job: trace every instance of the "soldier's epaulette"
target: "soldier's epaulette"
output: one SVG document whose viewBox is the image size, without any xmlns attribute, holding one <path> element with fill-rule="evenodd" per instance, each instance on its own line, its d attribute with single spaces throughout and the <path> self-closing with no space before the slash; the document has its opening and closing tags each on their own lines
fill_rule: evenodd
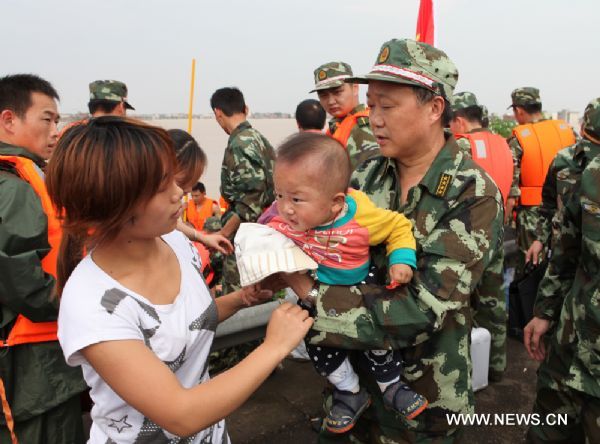
<svg viewBox="0 0 600 444">
<path fill-rule="evenodd" d="M 360 128 L 361 127 L 369 126 L 369 118 L 364 116 L 362 117 L 357 118 L 357 124 Z"/>
<path fill-rule="evenodd" d="M 441 174 L 435 193 L 436 196 L 441 197 L 445 196 L 447 190 L 452 178 L 452 176 L 444 173 L 445 174 Z"/>
</svg>

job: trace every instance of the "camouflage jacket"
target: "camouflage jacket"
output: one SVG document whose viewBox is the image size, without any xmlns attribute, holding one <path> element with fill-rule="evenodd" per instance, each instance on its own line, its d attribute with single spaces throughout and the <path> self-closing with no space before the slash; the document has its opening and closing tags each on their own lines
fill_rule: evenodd
<svg viewBox="0 0 600 444">
<path fill-rule="evenodd" d="M 472 156 L 472 149 L 471 144 L 469 140 L 463 137 L 461 138 L 456 139 L 458 146 L 462 149 L 464 153 L 470 157 Z M 476 128 L 466 133 L 468 134 L 480 132 L 490 132 L 490 130 L 486 128 Z"/>
<path fill-rule="evenodd" d="M 503 249 L 502 202 L 500 193 L 487 174 L 460 150 L 452 136 L 448 135 L 446 143 L 419 184 L 410 190 L 405 204 L 401 205 L 398 172 L 394 159 L 380 157 L 372 158 L 358 168 L 353 177 L 352 186 L 364 190 L 379 207 L 401 211 L 411 220 L 417 244 L 417 269 L 410 284 L 391 290 L 375 285 L 363 285 L 348 287 L 319 285 L 314 328 L 317 332 L 311 343 L 351 349 L 403 348 L 405 364 L 404 377 L 413 388 L 429 400 L 430 407 L 411 424 L 416 430 L 434 432 L 450 429 L 445 414 L 449 412 L 473 413 L 473 394 L 471 389 L 470 332 L 473 325 L 471 303 L 477 288 L 501 283 Z M 398 417 L 391 417 L 385 421 L 391 429 L 400 427 Z M 382 264 L 382 253 L 373 251 L 373 262 Z M 496 285 L 498 304 L 503 303 L 500 285 Z M 497 269 L 496 273 L 488 272 L 492 264 Z M 489 285 L 484 282 L 484 275 L 488 278 Z"/>
<path fill-rule="evenodd" d="M 559 189 L 558 211 L 553 220 L 553 234 L 552 241 L 554 250 L 546 273 L 538 291 L 534 313 L 538 317 L 558 321 L 554 338 L 560 346 L 564 346 L 573 353 L 568 357 L 569 375 L 564 382 L 573 388 L 600 399 L 600 307 L 599 300 L 600 276 L 600 175 L 600 146 L 583 139 L 576 145 L 574 166 L 562 170 L 557 177 Z"/>
<path fill-rule="evenodd" d="M 264 208 L 268 207 L 274 199 L 273 170 L 274 156 L 274 150 L 266 138 L 251 126 L 246 120 L 231 132 L 224 155 L 221 173 L 221 194 L 229 204 L 229 208 L 221 219 L 224 225 L 233 214 L 237 214 L 242 222 L 256 222 Z"/>
<path fill-rule="evenodd" d="M 368 159 L 379 154 L 379 147 L 370 127 L 369 117 L 362 117 L 357 120 L 357 123 L 352 130 L 348 139 L 346 148 L 351 161 L 352 170 Z M 333 118 L 328 123 L 329 131 L 333 134 L 343 119 L 344 118 Z M 352 114 L 362 111 L 366 109 L 365 105 L 360 104 L 349 113 Z"/>
<path fill-rule="evenodd" d="M 534 207 L 535 221 L 535 225 L 528 225 L 524 227 L 526 231 L 530 231 L 529 236 L 539 241 L 544 245 L 548 245 L 551 237 L 552 225 L 552 219 L 557 209 L 557 196 L 565 191 L 556 187 L 559 185 L 564 186 L 564 183 L 557 181 L 557 174 L 562 170 L 572 165 L 576 144 L 559 151 L 550 166 L 547 173 L 542 191 L 542 202 L 539 207 Z"/>
</svg>

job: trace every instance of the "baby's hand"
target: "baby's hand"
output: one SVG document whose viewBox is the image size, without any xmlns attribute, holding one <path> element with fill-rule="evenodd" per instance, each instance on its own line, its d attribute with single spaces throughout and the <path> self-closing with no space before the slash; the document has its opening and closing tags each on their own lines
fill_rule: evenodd
<svg viewBox="0 0 600 444">
<path fill-rule="evenodd" d="M 412 279 L 413 273 L 412 269 L 409 265 L 403 264 L 395 264 L 390 267 L 389 272 L 392 285 L 395 282 L 399 284 L 404 284 L 408 283 Z"/>
<path fill-rule="evenodd" d="M 262 287 L 258 284 L 254 284 L 244 287 L 240 291 L 240 297 L 243 304 L 247 306 L 251 306 L 266 302 L 272 300 L 273 292 L 270 290 L 260 288 Z"/>
</svg>

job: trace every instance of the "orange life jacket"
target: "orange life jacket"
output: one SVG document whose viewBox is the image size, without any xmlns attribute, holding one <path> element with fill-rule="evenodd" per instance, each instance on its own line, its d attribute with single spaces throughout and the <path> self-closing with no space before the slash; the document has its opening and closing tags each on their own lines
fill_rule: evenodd
<svg viewBox="0 0 600 444">
<path fill-rule="evenodd" d="M 357 120 L 362 117 L 369 117 L 369 111 L 368 109 L 361 111 L 352 114 L 348 114 L 340 123 L 337 127 L 333 135 L 328 127 L 326 133 L 326 134 L 332 137 L 337 140 L 345 147 L 347 146 L 348 139 L 350 136 L 352 130 L 356 124 Z"/>
<path fill-rule="evenodd" d="M 210 263 L 210 253 L 206 247 L 202 243 L 198 242 L 193 242 L 199 254 L 201 261 L 201 270 L 205 279 L 207 286 L 211 284 L 214 278 L 215 273 Z"/>
<path fill-rule="evenodd" d="M 219 199 L 219 204 L 221 211 L 221 213 L 223 213 L 229 208 L 229 204 L 222 195 Z"/>
<path fill-rule="evenodd" d="M 512 153 L 505 139 L 499 135 L 486 131 L 480 131 L 467 134 L 456 134 L 456 139 L 463 138 L 468 139 L 471 145 L 471 152 L 473 160 L 485 170 L 489 174 L 496 184 L 501 193 L 505 205 L 509 194 L 512 182 L 514 167 Z"/>
<path fill-rule="evenodd" d="M 576 142 L 574 132 L 567 123 L 561 120 L 547 120 L 529 124 L 519 125 L 513 129 L 513 133 L 517 138 L 523 150 L 523 154 L 521 162 L 521 171 L 520 188 L 521 192 L 520 203 L 527 206 L 536 206 L 541 204 L 541 192 L 549 166 L 558 152 L 563 148 L 572 145 Z"/>
<path fill-rule="evenodd" d="M 187 220 L 194 225 L 197 230 L 202 230 L 204 225 L 205 220 L 213 215 L 213 206 L 216 202 L 209 198 L 205 198 L 202 204 L 198 208 L 193 199 L 188 200 L 187 213 Z"/>
<path fill-rule="evenodd" d="M 49 252 L 41 261 L 42 269 L 56 278 L 56 272 L 58 253 L 62 236 L 62 232 L 53 206 L 46 189 L 43 173 L 37 165 L 31 160 L 20 156 L 0 155 L 0 161 L 12 164 L 20 177 L 31 185 L 34 191 L 40 199 L 43 210 L 47 217 L 48 223 L 48 241 L 51 248 Z M 52 341 L 57 341 L 57 321 L 47 322 L 32 322 L 22 315 L 19 315 L 6 340 L 0 340 L 0 347 L 7 347 L 21 344 Z"/>
</svg>

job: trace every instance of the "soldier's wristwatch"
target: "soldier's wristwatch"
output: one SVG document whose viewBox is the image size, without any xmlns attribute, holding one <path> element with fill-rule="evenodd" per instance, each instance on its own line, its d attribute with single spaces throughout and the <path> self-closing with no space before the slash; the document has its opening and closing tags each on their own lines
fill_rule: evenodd
<svg viewBox="0 0 600 444">
<path fill-rule="evenodd" d="M 311 288 L 307 294 L 306 300 L 307 298 L 314 306 L 314 303 L 319 294 L 319 281 L 315 280 Z"/>
<path fill-rule="evenodd" d="M 310 311 L 314 308 L 317 297 L 319 293 L 319 281 L 315 280 L 311 288 L 307 293 L 305 297 L 299 301 L 300 306 Z"/>
</svg>

